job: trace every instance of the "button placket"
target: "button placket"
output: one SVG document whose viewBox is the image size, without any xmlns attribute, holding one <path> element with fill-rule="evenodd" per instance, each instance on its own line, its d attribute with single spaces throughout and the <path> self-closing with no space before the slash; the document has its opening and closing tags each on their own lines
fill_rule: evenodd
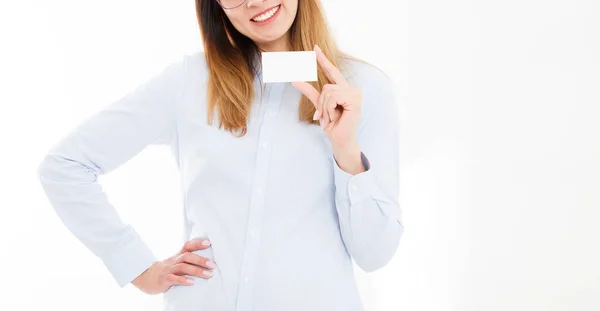
<svg viewBox="0 0 600 311">
<path fill-rule="evenodd" d="M 255 170 L 252 193 L 250 200 L 250 208 L 246 234 L 246 242 L 244 246 L 238 291 L 238 297 L 236 311 L 250 311 L 252 303 L 253 283 L 254 277 L 253 273 L 255 269 L 258 249 L 260 241 L 260 234 L 264 209 L 266 188 L 269 167 L 270 155 L 270 148 L 269 140 L 272 134 L 274 125 L 274 120 L 282 100 L 284 84 L 280 83 L 269 85 L 270 90 L 266 107 L 266 111 L 260 128 L 258 146 L 256 157 Z"/>
</svg>

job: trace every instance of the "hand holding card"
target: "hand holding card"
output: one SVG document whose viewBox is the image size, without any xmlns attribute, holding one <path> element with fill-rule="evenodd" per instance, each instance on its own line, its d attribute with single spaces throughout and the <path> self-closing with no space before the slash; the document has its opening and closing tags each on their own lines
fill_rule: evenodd
<svg viewBox="0 0 600 311">
<path fill-rule="evenodd" d="M 315 45 L 315 50 L 318 63 L 325 73 L 328 79 L 332 83 L 324 85 L 320 91 L 305 81 L 297 81 L 292 83 L 294 87 L 304 94 L 314 105 L 316 110 L 313 119 L 321 121 L 321 125 L 327 133 L 330 142 L 335 149 L 354 149 L 358 144 L 356 140 L 361 108 L 362 98 L 362 94 L 361 90 L 349 84 L 339 69 L 328 60 L 319 47 Z"/>
</svg>

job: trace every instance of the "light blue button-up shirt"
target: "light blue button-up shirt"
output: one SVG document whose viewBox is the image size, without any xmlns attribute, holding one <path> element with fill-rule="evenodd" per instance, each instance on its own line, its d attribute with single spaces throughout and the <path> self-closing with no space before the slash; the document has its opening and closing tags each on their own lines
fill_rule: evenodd
<svg viewBox="0 0 600 311">
<path fill-rule="evenodd" d="M 206 238 L 212 242 L 209 248 L 194 252 L 217 262 L 213 277 L 207 279 L 196 277 L 193 285 L 174 285 L 164 293 L 164 310 L 181 311 L 289 311 L 300 310 L 323 311 L 363 311 L 363 306 L 354 277 L 352 259 L 363 270 L 369 272 L 384 267 L 394 255 L 404 229 L 399 204 L 399 168 L 397 104 L 390 79 L 374 67 L 360 62 L 347 60 L 344 74 L 349 82 L 363 90 L 363 101 L 357 140 L 363 153 L 362 159 L 367 171 L 352 176 L 338 167 L 325 132 L 317 125 L 298 121 L 298 105 L 301 93 L 289 83 L 263 84 L 256 74 L 254 85 L 256 96 L 249 116 L 247 134 L 240 138 L 218 128 L 217 113 L 211 126 L 206 123 L 207 109 L 206 98 L 207 66 L 202 51 L 186 55 L 79 125 L 52 147 L 38 168 L 39 178 L 55 212 L 72 233 L 92 252 L 101 259 L 119 285 L 124 286 L 158 260 L 132 226 L 123 223 L 97 181 L 98 176 L 114 170 L 151 144 L 168 145 L 177 162 L 182 182 L 185 239 Z"/>
</svg>

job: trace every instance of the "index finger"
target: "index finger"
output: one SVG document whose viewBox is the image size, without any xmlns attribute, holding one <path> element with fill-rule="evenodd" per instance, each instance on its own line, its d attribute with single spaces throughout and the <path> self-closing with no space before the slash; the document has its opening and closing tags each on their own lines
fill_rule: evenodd
<svg viewBox="0 0 600 311">
<path fill-rule="evenodd" d="M 294 81 L 296 82 L 292 82 L 292 85 L 305 95 L 313 104 L 318 109 L 317 105 L 317 101 L 319 97 L 320 93 L 310 84 L 306 82 L 302 81 Z"/>
<path fill-rule="evenodd" d="M 210 245 L 210 241 L 207 239 L 191 239 L 193 240 L 186 241 L 180 251 L 180 253 L 191 252 L 208 248 Z"/>
<path fill-rule="evenodd" d="M 343 75 L 335 65 L 333 65 L 322 51 L 316 44 L 314 48 L 317 57 L 317 61 L 331 82 L 338 84 L 345 83 L 346 81 Z"/>
</svg>

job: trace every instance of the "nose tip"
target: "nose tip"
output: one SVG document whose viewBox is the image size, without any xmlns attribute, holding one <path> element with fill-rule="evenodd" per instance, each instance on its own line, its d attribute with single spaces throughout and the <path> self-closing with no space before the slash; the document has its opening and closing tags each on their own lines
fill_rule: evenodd
<svg viewBox="0 0 600 311">
<path fill-rule="evenodd" d="M 255 6 L 266 1 L 267 0 L 247 0 L 246 3 L 247 7 Z"/>
</svg>

